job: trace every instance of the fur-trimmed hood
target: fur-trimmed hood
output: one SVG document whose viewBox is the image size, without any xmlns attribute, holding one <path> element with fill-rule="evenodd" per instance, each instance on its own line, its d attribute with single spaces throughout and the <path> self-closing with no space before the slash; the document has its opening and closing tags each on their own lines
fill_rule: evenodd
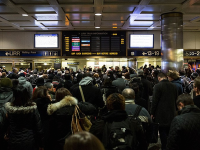
<svg viewBox="0 0 200 150">
<path fill-rule="evenodd" d="M 47 111 L 48 115 L 51 115 L 56 111 L 61 108 L 66 106 L 70 106 L 74 105 L 74 106 L 78 104 L 78 100 L 74 97 L 70 96 L 65 96 L 61 101 L 53 104 L 48 105 Z"/>
<path fill-rule="evenodd" d="M 13 106 L 10 102 L 6 102 L 8 103 L 5 103 L 5 109 L 6 109 L 8 113 L 15 114 L 26 114 L 34 112 L 37 108 L 36 102 L 35 104 L 33 101 L 32 106 L 25 106 L 27 107 L 19 106 Z"/>
</svg>

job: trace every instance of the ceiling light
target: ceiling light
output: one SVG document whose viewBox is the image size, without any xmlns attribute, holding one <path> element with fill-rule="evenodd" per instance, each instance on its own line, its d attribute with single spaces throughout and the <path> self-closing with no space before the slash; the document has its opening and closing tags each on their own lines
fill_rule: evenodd
<svg viewBox="0 0 200 150">
<path fill-rule="evenodd" d="M 85 59 L 88 60 L 90 59 Z"/>
<path fill-rule="evenodd" d="M 153 29 L 155 27 L 149 27 Z"/>
<path fill-rule="evenodd" d="M 114 28 L 118 28 L 116 27 L 111 27 Z"/>
<path fill-rule="evenodd" d="M 103 14 L 98 13 L 94 14 L 97 16 L 101 16 Z"/>
<path fill-rule="evenodd" d="M 101 28 L 99 27 L 94 27 L 97 28 Z"/>
<path fill-rule="evenodd" d="M 28 14 L 22 14 L 22 16 L 28 16 Z"/>
</svg>

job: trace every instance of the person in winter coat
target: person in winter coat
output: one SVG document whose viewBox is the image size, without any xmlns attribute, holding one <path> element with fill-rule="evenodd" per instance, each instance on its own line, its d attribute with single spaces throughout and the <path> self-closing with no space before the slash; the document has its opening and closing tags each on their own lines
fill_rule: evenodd
<svg viewBox="0 0 200 150">
<path fill-rule="evenodd" d="M 178 93 L 178 95 L 184 94 L 183 93 L 183 88 L 182 84 L 181 79 L 179 76 L 179 73 L 176 71 L 169 70 L 169 72 L 167 74 L 168 80 L 175 85 L 176 85 Z"/>
<path fill-rule="evenodd" d="M 7 113 L 7 123 L 8 123 L 7 127 L 8 127 L 6 136 L 5 137 L 8 141 L 8 150 L 39 150 L 43 149 L 43 133 L 41 123 L 40 116 L 38 112 L 36 103 L 30 101 L 30 96 L 27 90 L 28 89 L 18 89 L 14 90 L 14 101 L 12 102 L 6 102 L 5 106 Z"/>
<path fill-rule="evenodd" d="M 85 101 L 90 103 L 94 105 L 96 108 L 100 107 L 100 108 L 104 106 L 103 98 L 102 98 L 100 89 L 94 86 L 93 84 L 93 80 L 92 78 L 87 76 L 88 77 L 83 78 L 79 83 L 79 86 L 81 86 L 85 100 Z M 77 98 L 79 102 L 83 101 L 79 87 L 77 87 L 72 91 L 72 95 Z"/>
<path fill-rule="evenodd" d="M 33 89 L 31 83 L 26 80 L 25 75 L 24 73 L 20 73 L 20 75 L 18 79 L 19 81 L 18 88 L 26 88 L 28 92 L 30 95 L 30 97 L 32 97 Z"/>
<path fill-rule="evenodd" d="M 110 150 L 115 148 L 110 145 L 114 144 L 110 142 L 110 138 L 121 138 L 114 141 L 117 141 L 124 143 L 115 146 L 120 146 L 124 145 L 127 146 L 126 149 L 132 149 L 143 150 L 147 150 L 147 144 L 145 140 L 145 136 L 142 127 L 140 126 L 142 128 L 136 128 L 136 126 L 132 127 L 135 123 L 131 122 L 126 111 L 125 110 L 125 99 L 121 94 L 117 93 L 114 93 L 109 96 L 108 97 L 106 103 L 108 111 L 107 113 L 103 115 L 97 120 L 93 124 L 90 130 L 90 132 L 99 138 L 103 144 L 106 150 Z M 132 136 L 129 140 L 125 137 L 123 138 L 118 136 L 120 136 L 121 135 L 115 131 L 113 127 L 121 126 L 120 127 L 121 131 L 123 128 L 125 133 L 127 131 L 132 134 Z M 129 126 L 129 132 L 127 129 L 127 126 Z M 114 124 L 117 123 L 118 125 Z M 114 135 L 111 134 L 114 133 Z"/>
<path fill-rule="evenodd" d="M 49 140 L 50 149 L 55 150 L 63 150 L 63 147 L 65 142 L 65 138 L 72 134 L 71 131 L 71 124 L 72 116 L 74 112 L 75 107 L 77 104 L 81 111 L 87 115 L 91 115 L 95 113 L 96 112 L 96 108 L 91 104 L 86 102 L 82 102 L 78 103 L 78 100 L 74 97 L 72 95 L 68 90 L 64 88 L 61 88 L 57 90 L 56 95 L 56 103 L 48 105 L 48 107 L 47 112 L 50 117 L 49 127 L 49 131 L 52 133 L 49 135 L 48 142 Z"/>
<path fill-rule="evenodd" d="M 199 150 L 200 146 L 200 109 L 196 106 L 194 104 L 192 99 L 190 95 L 186 94 L 183 94 L 179 96 L 176 103 L 179 110 L 179 115 L 174 118 L 171 124 L 169 135 L 167 143 L 167 150 Z"/>
<path fill-rule="evenodd" d="M 167 139 L 169 132 L 170 125 L 175 116 L 176 112 L 176 105 L 175 103 L 178 96 L 177 94 L 177 90 L 176 86 L 167 80 L 167 75 L 161 72 L 158 75 L 158 77 L 159 83 L 154 86 L 154 88 L 152 100 L 151 114 L 151 118 L 155 120 L 155 123 L 159 123 L 159 129 L 160 137 L 162 145 L 162 150 L 164 150 L 166 149 Z"/>
</svg>

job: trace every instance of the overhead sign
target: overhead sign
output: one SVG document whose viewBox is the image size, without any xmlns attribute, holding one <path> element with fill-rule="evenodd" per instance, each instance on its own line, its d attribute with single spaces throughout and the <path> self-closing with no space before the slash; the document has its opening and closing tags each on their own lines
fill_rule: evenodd
<svg viewBox="0 0 200 150">
<path fill-rule="evenodd" d="M 79 65 L 79 62 L 69 62 L 66 64 L 71 65 Z"/>
<path fill-rule="evenodd" d="M 128 50 L 128 56 L 161 56 L 161 51 L 159 50 Z"/>
<path fill-rule="evenodd" d="M 27 50 L 23 51 L 0 51 L 0 56 L 60 56 L 60 52 L 58 51 L 38 51 L 30 50 Z"/>
<path fill-rule="evenodd" d="M 200 56 L 200 51 L 184 51 L 184 56 Z"/>
</svg>

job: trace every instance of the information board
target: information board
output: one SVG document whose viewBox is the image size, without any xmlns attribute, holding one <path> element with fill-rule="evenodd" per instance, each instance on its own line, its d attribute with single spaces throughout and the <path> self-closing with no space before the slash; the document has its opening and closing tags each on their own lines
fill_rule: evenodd
<svg viewBox="0 0 200 150">
<path fill-rule="evenodd" d="M 60 51 L 42 51 L 26 50 L 19 51 L 15 50 L 17 51 L 0 51 L 0 56 L 60 56 Z"/>
<path fill-rule="evenodd" d="M 161 56 L 161 51 L 159 50 L 128 50 L 128 56 Z"/>
<path fill-rule="evenodd" d="M 198 51 L 184 51 L 184 56 L 200 56 L 200 50 L 196 50 Z"/>
<path fill-rule="evenodd" d="M 124 31 L 63 31 L 62 36 L 63 40 L 62 55 L 65 56 L 102 56 L 100 55 L 109 56 L 126 56 L 126 32 Z"/>
</svg>

